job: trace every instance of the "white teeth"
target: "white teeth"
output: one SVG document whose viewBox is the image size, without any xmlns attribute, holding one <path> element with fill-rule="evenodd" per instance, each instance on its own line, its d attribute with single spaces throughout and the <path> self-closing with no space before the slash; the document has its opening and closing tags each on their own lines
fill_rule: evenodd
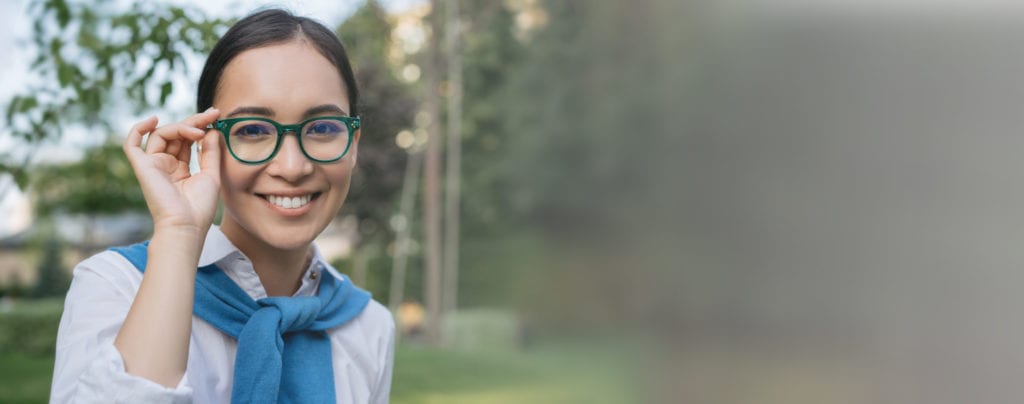
<svg viewBox="0 0 1024 404">
<path fill-rule="evenodd" d="M 279 207 L 286 209 L 294 209 L 302 207 L 309 203 L 312 198 L 312 195 L 306 195 L 299 197 L 286 197 L 282 196 L 268 195 L 266 198 L 269 202 Z"/>
</svg>

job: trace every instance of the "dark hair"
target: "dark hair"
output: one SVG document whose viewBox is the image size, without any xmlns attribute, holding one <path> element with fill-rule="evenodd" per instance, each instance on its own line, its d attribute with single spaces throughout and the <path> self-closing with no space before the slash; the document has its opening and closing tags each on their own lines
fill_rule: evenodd
<svg viewBox="0 0 1024 404">
<path fill-rule="evenodd" d="M 309 18 L 297 16 L 287 11 L 279 9 L 267 9 L 249 15 L 232 26 L 216 44 L 207 59 L 199 81 L 197 99 L 197 111 L 202 112 L 212 106 L 222 72 L 229 62 L 239 54 L 247 50 L 286 42 L 298 38 L 306 38 L 325 57 L 336 67 L 347 89 L 350 113 L 353 117 L 358 115 L 358 92 L 353 71 L 344 48 L 335 34 L 320 23 Z"/>
</svg>

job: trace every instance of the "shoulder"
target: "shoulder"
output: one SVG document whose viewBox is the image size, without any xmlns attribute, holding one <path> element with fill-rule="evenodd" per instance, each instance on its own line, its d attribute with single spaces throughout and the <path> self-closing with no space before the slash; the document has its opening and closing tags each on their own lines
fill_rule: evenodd
<svg viewBox="0 0 1024 404">
<path fill-rule="evenodd" d="M 392 338 L 395 328 L 395 321 L 390 311 L 383 305 L 375 300 L 371 299 L 363 310 L 348 324 L 355 325 L 367 339 L 388 339 Z M 332 276 L 344 282 L 353 282 L 349 278 L 339 273 L 336 269 L 329 265 L 325 265 L 325 269 Z M 353 328 L 342 325 L 341 328 Z"/>
<path fill-rule="evenodd" d="M 108 249 L 95 254 L 80 262 L 74 269 L 75 276 L 89 274 L 108 279 L 125 278 L 134 279 L 136 278 L 141 279 L 141 273 L 125 256 L 112 250 Z"/>
<path fill-rule="evenodd" d="M 114 289 L 129 296 L 133 296 L 142 280 L 142 275 L 129 260 L 122 255 L 112 250 L 104 250 L 87 258 L 76 265 L 73 272 L 72 290 L 85 288 L 89 289 L 101 287 Z"/>
<path fill-rule="evenodd" d="M 378 330 L 383 333 L 393 333 L 395 326 L 395 321 L 390 311 L 383 305 L 375 300 L 371 299 L 358 318 L 367 324 L 369 328 Z"/>
<path fill-rule="evenodd" d="M 391 328 L 394 328 L 394 320 L 390 311 L 383 305 L 372 298 L 357 319 L 364 321 L 370 321 L 382 325 L 386 325 L 390 324 Z M 332 276 L 342 282 L 353 282 L 350 278 L 337 271 L 333 266 L 327 264 L 324 269 Z M 358 287 L 360 286 L 353 283 L 354 286 Z"/>
<path fill-rule="evenodd" d="M 369 354 L 375 364 L 380 365 L 381 361 L 386 361 L 390 351 L 394 345 L 396 326 L 391 313 L 385 306 L 376 301 L 371 299 L 361 313 L 349 323 L 348 327 L 342 326 L 343 330 L 347 329 L 351 337 L 358 340 L 365 349 L 364 353 Z"/>
</svg>

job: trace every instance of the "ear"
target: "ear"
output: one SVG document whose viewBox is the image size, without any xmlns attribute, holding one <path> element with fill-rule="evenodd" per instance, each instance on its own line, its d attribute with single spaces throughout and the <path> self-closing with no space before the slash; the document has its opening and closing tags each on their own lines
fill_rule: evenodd
<svg viewBox="0 0 1024 404">
<path fill-rule="evenodd" d="M 356 129 L 353 135 L 352 143 L 350 147 L 349 154 L 352 158 L 353 163 L 357 163 L 358 153 L 358 144 L 361 137 L 361 128 Z"/>
</svg>

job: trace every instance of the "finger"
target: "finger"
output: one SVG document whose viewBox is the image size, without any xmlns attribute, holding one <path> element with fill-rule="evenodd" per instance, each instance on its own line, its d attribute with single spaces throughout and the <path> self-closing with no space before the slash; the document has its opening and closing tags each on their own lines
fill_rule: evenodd
<svg viewBox="0 0 1024 404">
<path fill-rule="evenodd" d="M 177 159 L 183 162 L 187 165 L 190 163 L 192 155 L 192 146 L 196 142 L 186 142 L 181 145 L 180 149 L 177 154 Z"/>
<path fill-rule="evenodd" d="M 147 142 L 146 149 L 146 154 L 163 153 L 176 154 L 178 150 L 170 150 L 171 143 L 185 141 L 189 142 L 200 140 L 203 136 L 205 132 L 201 129 L 179 123 L 159 127 L 151 133 Z"/>
<path fill-rule="evenodd" d="M 128 135 L 125 140 L 124 145 L 125 148 L 130 147 L 137 148 L 141 147 L 142 139 L 144 135 L 153 131 L 158 121 L 157 116 L 152 116 L 136 123 L 129 131 Z"/>
<path fill-rule="evenodd" d="M 200 171 L 208 173 L 215 177 L 219 176 L 220 161 L 221 155 L 221 147 L 220 132 L 211 129 L 205 136 L 200 144 L 201 150 L 199 159 Z"/>
<path fill-rule="evenodd" d="M 183 147 L 182 148 L 183 140 L 174 140 L 168 142 L 165 152 L 170 155 L 177 156 Z"/>
<path fill-rule="evenodd" d="M 159 121 L 155 115 L 135 124 L 130 130 L 123 144 L 123 150 L 130 161 L 134 166 L 134 159 L 144 154 L 141 148 L 142 140 L 144 135 L 153 131 Z"/>
<path fill-rule="evenodd" d="M 146 139 L 143 149 L 145 153 L 151 155 L 156 153 L 160 153 L 165 151 L 167 142 L 162 136 L 157 135 L 157 132 L 162 128 L 158 128 L 150 133 Z"/>
<path fill-rule="evenodd" d="M 187 126 L 198 128 L 205 130 L 207 126 L 213 123 L 220 115 L 220 111 L 215 108 L 211 107 L 201 113 L 195 114 L 181 121 L 180 123 Z"/>
</svg>

